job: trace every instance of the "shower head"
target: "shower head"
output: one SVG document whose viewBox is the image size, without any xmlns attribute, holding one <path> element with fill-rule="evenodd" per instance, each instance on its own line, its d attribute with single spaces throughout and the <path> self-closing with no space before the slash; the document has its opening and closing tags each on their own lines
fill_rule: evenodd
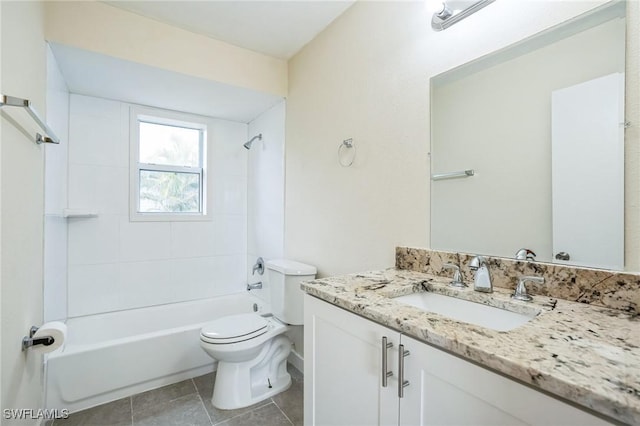
<svg viewBox="0 0 640 426">
<path fill-rule="evenodd" d="M 242 145 L 248 150 L 251 148 L 252 144 L 255 139 L 261 140 L 262 139 L 262 135 L 261 133 L 256 136 L 255 136 L 250 140 L 244 144 Z"/>
</svg>

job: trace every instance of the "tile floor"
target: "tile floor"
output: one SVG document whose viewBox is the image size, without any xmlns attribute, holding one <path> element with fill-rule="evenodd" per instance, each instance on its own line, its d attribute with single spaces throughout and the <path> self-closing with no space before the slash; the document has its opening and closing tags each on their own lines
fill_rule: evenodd
<svg viewBox="0 0 640 426">
<path fill-rule="evenodd" d="M 303 375 L 289 364 L 288 369 L 292 377 L 292 385 L 288 390 L 253 406 L 235 410 L 219 410 L 211 405 L 211 397 L 216 373 L 212 373 L 163 387 L 72 414 L 66 419 L 58 419 L 51 423 L 55 426 L 102 426 L 113 425 L 132 426 L 207 425 L 242 426 L 249 425 L 280 426 L 303 425 Z"/>
</svg>

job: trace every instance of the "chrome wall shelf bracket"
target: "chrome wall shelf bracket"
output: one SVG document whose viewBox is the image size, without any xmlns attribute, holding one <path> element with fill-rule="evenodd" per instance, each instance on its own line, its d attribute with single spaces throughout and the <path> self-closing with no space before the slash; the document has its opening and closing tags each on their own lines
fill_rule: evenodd
<svg viewBox="0 0 640 426">
<path fill-rule="evenodd" d="M 24 108 L 27 112 L 43 131 L 45 135 L 36 132 L 35 142 L 38 144 L 47 143 L 59 144 L 60 140 L 49 126 L 42 120 L 37 112 L 33 107 L 30 100 L 4 95 L 0 95 L 0 108 L 7 106 Z"/>
</svg>

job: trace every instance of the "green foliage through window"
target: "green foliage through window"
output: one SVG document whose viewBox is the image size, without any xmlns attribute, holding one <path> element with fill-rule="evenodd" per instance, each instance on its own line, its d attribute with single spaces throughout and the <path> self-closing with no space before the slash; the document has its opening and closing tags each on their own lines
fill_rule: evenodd
<svg viewBox="0 0 640 426">
<path fill-rule="evenodd" d="M 140 212 L 160 212 L 164 213 L 173 212 L 200 212 L 200 175 L 191 173 L 162 172 L 145 170 L 140 170 Z"/>
<path fill-rule="evenodd" d="M 200 128 L 143 121 L 139 119 L 138 146 L 138 155 L 139 161 L 137 165 L 138 181 L 138 213 L 202 213 L 203 175 L 203 148 L 204 130 Z"/>
</svg>

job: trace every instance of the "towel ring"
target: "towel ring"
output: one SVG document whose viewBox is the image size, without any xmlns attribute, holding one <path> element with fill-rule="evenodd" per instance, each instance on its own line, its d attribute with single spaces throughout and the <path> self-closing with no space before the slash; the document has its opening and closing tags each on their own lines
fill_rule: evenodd
<svg viewBox="0 0 640 426">
<path fill-rule="evenodd" d="M 345 139 L 339 146 L 338 151 L 338 160 L 339 164 L 343 167 L 350 167 L 353 163 L 355 159 L 356 155 L 356 148 L 353 142 L 353 138 Z M 343 153 L 348 151 L 352 151 L 351 159 L 343 162 Z"/>
</svg>

